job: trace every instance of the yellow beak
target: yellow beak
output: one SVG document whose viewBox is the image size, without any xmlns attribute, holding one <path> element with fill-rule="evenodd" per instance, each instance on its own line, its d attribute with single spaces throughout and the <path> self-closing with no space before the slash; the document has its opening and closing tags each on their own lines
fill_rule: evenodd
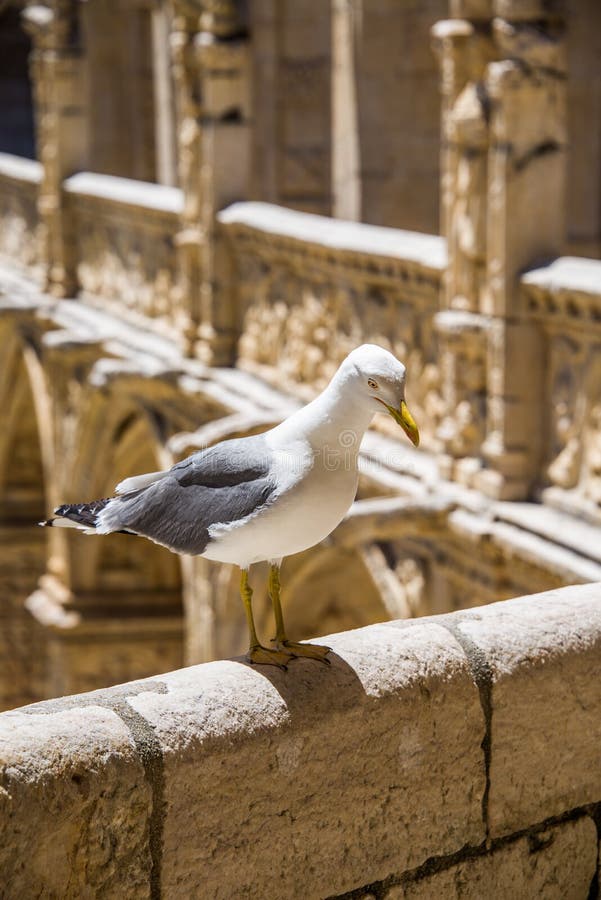
<svg viewBox="0 0 601 900">
<path fill-rule="evenodd" d="M 419 433 L 418 428 L 404 400 L 401 401 L 399 409 L 396 409 L 379 398 L 376 398 L 384 405 L 391 416 L 403 429 L 416 448 L 419 444 Z"/>
</svg>

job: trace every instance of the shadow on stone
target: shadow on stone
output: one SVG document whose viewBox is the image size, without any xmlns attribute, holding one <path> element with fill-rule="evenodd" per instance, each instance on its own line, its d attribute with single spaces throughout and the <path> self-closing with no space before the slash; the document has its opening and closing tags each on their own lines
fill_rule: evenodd
<svg viewBox="0 0 601 900">
<path fill-rule="evenodd" d="M 304 658 L 294 658 L 285 670 L 272 666 L 250 664 L 244 657 L 237 657 L 232 660 L 258 673 L 271 683 L 283 699 L 294 722 L 319 718 L 325 714 L 330 715 L 334 712 L 348 709 L 365 702 L 367 695 L 360 679 L 356 672 L 345 659 L 332 651 L 328 654 L 329 666 L 315 660 Z"/>
</svg>

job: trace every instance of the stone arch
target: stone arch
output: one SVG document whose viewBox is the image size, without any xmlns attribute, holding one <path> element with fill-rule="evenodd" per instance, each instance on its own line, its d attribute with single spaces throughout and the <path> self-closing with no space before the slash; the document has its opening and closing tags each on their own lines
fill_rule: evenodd
<svg viewBox="0 0 601 900">
<path fill-rule="evenodd" d="M 95 583 L 108 591 L 115 582 L 122 589 L 133 591 L 179 591 L 181 587 L 181 569 L 178 556 L 147 540 L 124 535 L 112 535 L 94 542 L 98 550 L 94 572 Z M 104 495 L 110 495 L 116 483 L 132 474 L 158 470 L 164 467 L 160 449 L 153 438 L 148 416 L 132 412 L 119 423 L 110 466 L 107 470 L 106 489 L 100 492 Z"/>
<path fill-rule="evenodd" d="M 19 337 L 15 334 L 6 340 L 0 372 L 0 403 L 3 410 L 3 427 L 0 433 L 0 521 L 32 523 L 43 517 L 45 511 L 44 470 L 42 448 L 35 398 L 25 353 Z"/>
</svg>

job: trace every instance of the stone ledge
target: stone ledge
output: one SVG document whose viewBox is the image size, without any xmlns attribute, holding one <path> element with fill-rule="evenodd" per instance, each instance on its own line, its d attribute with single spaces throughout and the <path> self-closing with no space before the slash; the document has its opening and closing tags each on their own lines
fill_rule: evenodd
<svg viewBox="0 0 601 900">
<path fill-rule="evenodd" d="M 141 898 L 148 896 L 150 861 L 148 846 L 148 823 L 150 808 L 150 788 L 144 776 L 144 768 L 131 733 L 121 718 L 109 709 L 93 705 L 83 708 L 48 710 L 38 714 L 17 711 L 4 715 L 0 727 L 0 815 L 2 822 L 0 845 L 0 870 L 2 874 L 2 895 L 7 898 L 46 897 L 115 896 L 122 891 L 126 897 Z"/>
<path fill-rule="evenodd" d="M 278 236 L 321 246 L 334 251 L 347 251 L 411 262 L 436 271 L 442 271 L 447 263 L 446 240 L 438 236 L 392 228 L 342 220 L 294 210 L 263 202 L 237 202 L 217 214 L 218 222 L 225 226 L 242 226 Z"/>
<path fill-rule="evenodd" d="M 577 257 L 559 257 L 547 265 L 528 271 L 521 276 L 522 285 L 534 287 L 551 292 L 574 292 L 598 296 L 601 292 L 601 261 Z"/>
<path fill-rule="evenodd" d="M 183 208 L 183 192 L 178 188 L 114 176 L 88 172 L 80 172 L 64 180 L 63 187 L 66 193 L 83 197 L 149 210 L 179 215 Z"/>
<path fill-rule="evenodd" d="M 487 852 L 486 838 L 516 839 L 550 817 L 563 816 L 601 799 L 600 737 L 601 683 L 594 675 L 601 646 L 601 585 L 585 585 L 440 617 L 382 624 L 327 638 L 334 651 L 330 669 L 303 659 L 293 662 L 287 671 L 253 668 L 237 660 L 216 662 L 105 690 L 33 705 L 0 716 L 2 838 L 0 852 L 7 897 L 54 893 L 73 898 L 84 894 L 165 897 L 263 897 L 271 884 L 282 898 L 341 895 L 367 884 L 405 884 L 404 876 L 436 859 L 458 867 L 458 879 L 473 865 L 475 885 L 487 883 L 496 854 Z M 531 866 L 518 845 L 499 860 L 537 885 L 541 867 Z M 589 825 L 584 843 L 573 837 L 581 832 L 555 822 L 570 839 L 569 857 L 590 860 Z M 550 871 L 563 863 L 552 856 Z"/>
<path fill-rule="evenodd" d="M 37 186 L 40 184 L 43 176 L 43 167 L 39 161 L 30 159 L 12 154 L 0 152 L 0 176 L 6 178 L 17 181 L 27 182 Z"/>
</svg>

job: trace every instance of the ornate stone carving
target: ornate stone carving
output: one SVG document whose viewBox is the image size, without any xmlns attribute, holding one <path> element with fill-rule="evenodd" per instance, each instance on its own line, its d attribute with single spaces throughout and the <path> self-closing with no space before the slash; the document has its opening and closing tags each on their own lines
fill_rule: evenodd
<svg viewBox="0 0 601 900">
<path fill-rule="evenodd" d="M 473 26 L 470 22 L 460 20 L 438 23 L 433 32 L 441 63 L 444 101 L 443 113 L 444 153 L 443 193 L 449 261 L 446 277 L 447 306 L 461 309 L 477 311 L 485 274 L 486 256 L 487 160 L 489 137 L 489 100 L 484 79 L 485 69 L 492 52 L 491 42 L 486 32 Z"/>
<path fill-rule="evenodd" d="M 433 30 L 434 45 L 441 63 L 443 103 L 443 158 L 442 199 L 447 237 L 448 263 L 444 280 L 444 306 L 450 311 L 440 313 L 434 321 L 438 338 L 441 393 L 436 430 L 438 444 L 444 455 L 440 459 L 441 472 L 446 476 L 469 481 L 479 466 L 480 448 L 486 432 L 486 330 L 484 320 L 478 317 L 486 280 L 487 241 L 488 169 L 490 102 L 485 80 L 486 67 L 493 53 L 490 31 L 481 21 L 475 23 L 462 18 L 437 23 Z M 459 15 L 460 10 L 477 20 L 486 19 L 486 3 L 455 3 L 452 14 Z M 453 461 L 466 457 L 459 466 Z"/>
<path fill-rule="evenodd" d="M 546 471 L 551 484 L 570 494 L 558 498 L 550 491 L 550 500 L 557 499 L 561 505 L 576 509 L 580 506 L 582 512 L 598 520 L 601 503 L 601 368 L 599 362 L 601 348 L 598 343 L 590 343 L 585 339 L 558 337 L 553 343 L 551 386 L 550 396 L 553 406 L 552 433 L 554 456 Z"/>
<path fill-rule="evenodd" d="M 551 404 L 551 436 L 552 458 L 547 468 L 547 474 L 552 484 L 565 489 L 576 487 L 579 479 L 582 448 L 581 442 L 582 434 L 583 397 L 581 391 L 584 356 L 581 344 L 569 338 L 559 337 L 552 341 L 551 350 L 551 369 L 548 394 Z"/>
<path fill-rule="evenodd" d="M 415 617 L 426 614 L 427 607 L 426 588 L 426 580 L 423 567 L 417 559 L 407 557 L 396 563 L 395 572 L 404 601 L 410 613 L 411 617 Z"/>
<path fill-rule="evenodd" d="M 601 400 L 597 399 L 592 405 L 588 414 L 583 441 L 583 485 L 585 496 L 601 510 Z"/>
<path fill-rule="evenodd" d="M 439 21 L 433 28 L 434 47 L 440 59 L 443 102 L 442 120 L 443 135 L 441 194 L 449 261 L 445 279 L 447 307 L 477 311 L 485 275 L 486 257 L 487 161 L 489 137 L 489 100 L 484 79 L 486 65 L 492 54 L 492 45 L 488 32 L 466 20 Z"/>
<path fill-rule="evenodd" d="M 450 263 L 448 272 L 450 300 L 451 307 L 468 310 L 477 310 L 485 275 L 486 253 L 486 201 L 488 141 L 487 108 L 488 102 L 482 82 L 471 82 L 462 91 L 449 114 L 448 129 L 449 138 L 456 143 L 457 163 L 455 178 L 455 193 L 451 206 L 449 218 L 449 255 Z"/>
<path fill-rule="evenodd" d="M 202 13 L 200 19 L 201 30 L 218 38 L 228 38 L 240 31 L 240 15 L 235 0 L 204 0 Z"/>
<path fill-rule="evenodd" d="M 14 264 L 20 265 L 36 277 L 39 276 L 42 250 L 42 237 L 38 212 L 38 193 L 41 174 L 39 164 L 25 160 L 19 160 L 19 167 L 23 172 L 15 171 L 16 167 L 12 160 L 5 165 L 0 158 L 0 254 Z"/>
<path fill-rule="evenodd" d="M 444 414 L 438 428 L 437 435 L 446 453 L 453 458 L 478 457 L 486 431 L 486 407 L 487 373 L 486 347 L 487 321 L 478 315 L 448 311 L 437 314 L 435 321 L 439 338 L 441 375 Z"/>
<path fill-rule="evenodd" d="M 83 292 L 113 305 L 118 309 L 142 316 L 168 327 L 174 337 L 180 338 L 187 323 L 187 311 L 179 305 L 175 289 L 177 265 L 173 236 L 177 226 L 177 213 L 170 213 L 143 206 L 131 206 L 114 201 L 71 193 L 70 198 L 70 211 L 77 226 L 77 277 Z"/>
</svg>

